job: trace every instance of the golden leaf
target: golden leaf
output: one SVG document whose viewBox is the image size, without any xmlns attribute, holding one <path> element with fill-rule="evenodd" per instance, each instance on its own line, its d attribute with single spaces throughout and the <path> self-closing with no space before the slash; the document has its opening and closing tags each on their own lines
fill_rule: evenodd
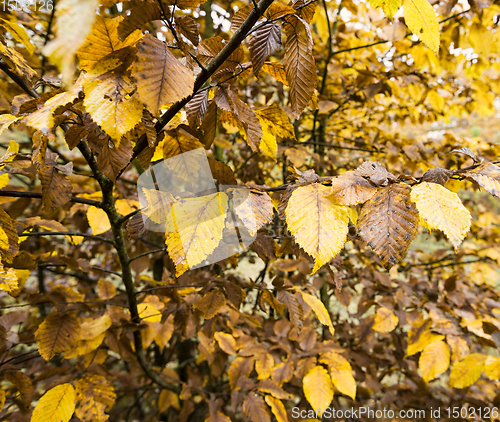
<svg viewBox="0 0 500 422">
<path fill-rule="evenodd" d="M 167 44 L 157 39 L 150 34 L 147 34 L 138 45 L 139 50 L 138 55 L 138 61 L 133 65 L 132 76 L 137 82 L 137 87 L 140 99 L 144 102 L 152 115 L 158 116 L 162 107 L 186 97 L 191 94 L 194 84 L 194 77 L 192 71 L 183 66 L 169 50 Z"/>
<path fill-rule="evenodd" d="M 254 357 L 236 357 L 231 363 L 228 372 L 229 383 L 232 390 L 236 389 L 239 380 L 248 378 L 254 367 Z"/>
<path fill-rule="evenodd" d="M 14 123 L 21 118 L 10 114 L 3 114 L 1 115 L 0 116 L 0 135 L 7 129 L 8 129 L 10 125 Z M 9 144 L 9 149 L 6 153 L 5 155 L 7 155 L 10 150 L 10 142 L 16 142 L 14 141 L 10 141 Z M 3 158 L 2 159 L 1 163 L 3 164 L 4 163 Z M 18 148 L 17 150 L 16 154 L 18 152 Z"/>
<path fill-rule="evenodd" d="M 36 74 L 36 72 L 30 67 L 25 59 L 18 51 L 13 48 L 7 46 L 0 42 L 0 58 L 2 58 L 16 74 L 31 81 Z"/>
<path fill-rule="evenodd" d="M 57 354 L 63 352 L 69 351 L 78 338 L 80 330 L 80 326 L 78 320 L 71 314 L 60 315 L 56 312 L 48 315 L 43 322 L 38 328 L 35 335 L 39 348 L 40 355 L 47 361 Z"/>
<path fill-rule="evenodd" d="M 90 114 L 92 118 L 115 142 L 115 147 L 118 147 L 123 136 L 141 122 L 143 114 L 143 106 L 136 92 L 135 86 L 129 77 L 116 70 L 116 65 L 120 63 L 114 59 L 98 62 L 87 75 L 83 84 L 85 92 L 84 106 Z"/>
<path fill-rule="evenodd" d="M 246 418 L 252 422 L 271 422 L 271 420 L 269 412 L 262 397 L 253 392 L 251 392 L 246 395 L 242 408 L 242 411 Z"/>
<path fill-rule="evenodd" d="M 404 0 L 403 7 L 405 22 L 409 29 L 420 38 L 421 41 L 437 54 L 439 50 L 440 39 L 438 18 L 431 4 L 426 0 Z"/>
<path fill-rule="evenodd" d="M 30 420 L 30 422 L 68 422 L 71 418 L 75 409 L 75 400 L 76 398 L 75 391 L 72 385 L 68 383 L 64 383 L 53 388 L 45 393 L 40 399 L 34 410 Z"/>
<path fill-rule="evenodd" d="M 288 85 L 287 77 L 286 74 L 284 66 L 282 64 L 275 62 L 265 62 L 263 66 L 262 67 L 263 70 L 273 77 L 279 82 L 284 83 L 282 84 Z"/>
<path fill-rule="evenodd" d="M 450 349 L 444 341 L 440 340 L 438 341 L 434 341 L 427 345 L 420 356 L 419 363 L 419 367 L 422 373 L 423 380 L 427 383 L 443 373 L 447 370 L 450 363 Z"/>
<path fill-rule="evenodd" d="M 103 422 L 108 420 L 109 416 L 105 414 L 105 410 L 112 407 L 116 399 L 114 388 L 108 379 L 103 376 L 97 375 L 86 375 L 77 381 L 76 386 L 76 399 L 77 397 L 76 415 L 81 421 Z"/>
<path fill-rule="evenodd" d="M 255 363 L 255 369 L 258 375 L 257 379 L 261 380 L 269 378 L 274 367 L 274 359 L 272 355 L 268 353 L 257 355 Z"/>
<path fill-rule="evenodd" d="M 377 311 L 375 315 L 375 322 L 372 328 L 376 331 L 383 333 L 388 333 L 394 330 L 397 326 L 399 321 L 397 316 L 389 309 L 384 307 L 380 307 Z"/>
<path fill-rule="evenodd" d="M 449 335 L 445 338 L 448 344 L 451 349 L 452 355 L 452 362 L 454 363 L 460 361 L 467 356 L 470 352 L 467 342 L 464 338 L 457 336 L 453 335 Z"/>
<path fill-rule="evenodd" d="M 154 323 L 161 322 L 162 316 L 160 312 L 153 304 L 146 302 L 142 302 L 137 305 L 138 312 L 141 319 L 148 323 Z"/>
<path fill-rule="evenodd" d="M 170 255 L 176 266 L 176 275 L 179 276 L 187 270 L 186 265 L 192 268 L 205 260 L 219 244 L 222 239 L 228 205 L 228 196 L 224 193 L 215 193 L 196 198 L 186 198 L 174 203 L 172 208 L 177 231 L 176 233 L 166 233 L 166 245 Z"/>
<path fill-rule="evenodd" d="M 352 374 L 352 369 L 350 363 L 340 354 L 333 352 L 326 352 L 320 356 L 319 362 L 328 365 L 330 375 L 334 386 L 342 393 L 350 397 L 355 401 L 356 391 L 356 385 L 355 380 Z"/>
<path fill-rule="evenodd" d="M 42 50 L 43 54 L 48 57 L 59 66 L 63 76 L 63 81 L 68 87 L 71 83 L 75 69 L 75 54 L 84 42 L 91 30 L 94 22 L 97 16 L 96 11 L 98 4 L 98 0 L 60 0 L 57 5 L 55 14 L 56 20 L 56 37 L 48 43 Z"/>
<path fill-rule="evenodd" d="M 0 27 L 2 27 L 11 34 L 14 39 L 18 42 L 24 45 L 27 50 L 29 54 L 33 54 L 37 48 L 32 44 L 27 32 L 25 28 L 20 25 L 16 23 L 5 20 L 0 18 Z"/>
<path fill-rule="evenodd" d="M 0 390 L 0 411 L 4 409 L 3 408 L 5 403 L 6 397 L 4 389 Z"/>
<path fill-rule="evenodd" d="M 233 336 L 227 333 L 221 332 L 216 332 L 214 335 L 215 340 L 218 342 L 219 346 L 223 351 L 229 355 L 236 355 L 236 342 Z"/>
<path fill-rule="evenodd" d="M 285 383 L 290 381 L 292 379 L 294 371 L 292 360 L 288 359 L 287 360 L 275 366 L 272 372 L 271 377 L 272 381 L 281 386 Z"/>
<path fill-rule="evenodd" d="M 327 326 L 332 335 L 334 335 L 334 328 L 328 311 L 322 301 L 311 295 L 303 292 L 301 292 L 302 297 L 305 302 L 310 306 L 318 318 L 321 323 Z"/>
<path fill-rule="evenodd" d="M 122 41 L 118 38 L 118 27 L 123 19 L 122 15 L 112 19 L 103 19 L 101 16 L 97 15 L 91 32 L 79 50 L 77 54 L 79 61 L 79 67 L 84 70 L 88 71 L 95 65 L 108 55 L 116 51 L 134 44 L 142 37 L 142 33 L 137 31 L 129 35 L 126 40 Z"/>
<path fill-rule="evenodd" d="M 3 263 L 0 262 L 0 289 L 5 291 L 14 297 L 18 295 L 19 291 L 19 285 L 17 276 L 16 271 L 12 268 L 4 268 Z"/>
<path fill-rule="evenodd" d="M 463 205 L 460 199 L 456 193 L 450 191 L 439 184 L 424 182 L 412 187 L 411 199 L 416 205 L 421 218 L 424 222 L 425 226 L 430 229 L 439 229 L 446 235 L 456 250 L 466 235 L 470 228 L 471 222 L 471 216 L 469 212 Z"/>
<path fill-rule="evenodd" d="M 100 298 L 104 300 L 108 300 L 116 296 L 117 291 L 115 286 L 114 286 L 112 282 L 106 279 L 100 279 L 97 284 L 97 291 Z"/>
<path fill-rule="evenodd" d="M 81 323 L 80 327 L 80 331 L 79 340 L 92 340 L 106 331 L 111 327 L 112 323 L 111 319 L 106 313 L 100 317 L 90 318 Z"/>
<path fill-rule="evenodd" d="M 272 411 L 275 417 L 277 422 L 288 422 L 287 413 L 285 407 L 282 402 L 278 399 L 268 395 L 266 395 L 265 398 L 265 402 L 268 404 Z"/>
<path fill-rule="evenodd" d="M 104 210 L 101 209 L 94 206 L 90 206 L 87 210 L 87 213 L 86 213 L 89 225 L 92 229 L 92 234 L 96 235 L 104 233 L 111 229 L 111 225 L 108 217 Z"/>
<path fill-rule="evenodd" d="M 485 367 L 485 363 L 487 359 L 487 356 L 479 353 L 474 353 L 469 355 L 463 360 L 452 365 L 449 382 L 451 387 L 456 388 L 465 388 L 475 383 L 479 378 L 482 372 Z"/>
<path fill-rule="evenodd" d="M 311 369 L 303 379 L 303 390 L 306 398 L 314 410 L 323 412 L 330 404 L 332 402 L 334 393 L 331 378 L 327 371 L 324 367 L 318 365 Z"/>
<path fill-rule="evenodd" d="M 193 305 L 196 309 L 198 309 L 202 312 L 205 319 L 209 319 L 214 317 L 218 312 L 226 303 L 224 295 L 220 291 L 216 290 L 212 290 L 203 296 L 198 302 Z"/>
<path fill-rule="evenodd" d="M 495 381 L 500 379 L 500 358 L 498 357 L 492 356 L 488 356 L 485 362 L 485 366 L 484 371 L 487 377 Z"/>
<path fill-rule="evenodd" d="M 348 229 L 349 215 L 346 207 L 334 205 L 327 197 L 330 192 L 329 188 L 317 183 L 297 188 L 291 195 L 285 210 L 286 220 L 288 228 L 304 251 L 315 259 L 315 264 L 311 274 L 316 272 L 342 249 L 346 240 Z"/>
<path fill-rule="evenodd" d="M 364 204 L 357 225 L 361 238 L 369 244 L 381 258 L 384 265 L 388 268 L 392 267 L 403 259 L 418 229 L 418 211 L 410 199 L 411 190 L 408 186 L 399 184 L 392 184 L 387 187 L 381 189 Z"/>
</svg>

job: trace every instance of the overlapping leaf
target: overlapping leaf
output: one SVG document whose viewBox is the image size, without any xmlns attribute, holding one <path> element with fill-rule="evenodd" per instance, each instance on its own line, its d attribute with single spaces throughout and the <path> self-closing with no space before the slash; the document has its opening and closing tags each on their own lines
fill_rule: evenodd
<svg viewBox="0 0 500 422">
<path fill-rule="evenodd" d="M 374 195 L 377 189 L 366 179 L 357 175 L 353 171 L 349 171 L 340 176 L 332 178 L 332 184 L 330 197 L 335 204 L 344 205 L 355 205 L 364 203 Z"/>
<path fill-rule="evenodd" d="M 36 406 L 31 417 L 30 422 L 68 422 L 74 413 L 76 396 L 75 391 L 72 385 L 68 383 L 63 383 L 51 389 L 44 394 Z"/>
<path fill-rule="evenodd" d="M 68 351 L 76 341 L 79 332 L 80 326 L 77 319 L 71 314 L 60 315 L 60 314 L 56 312 L 48 315 L 41 325 L 38 328 L 35 335 L 39 348 L 40 355 L 47 361 L 48 361 L 57 354 L 63 352 Z"/>
<path fill-rule="evenodd" d="M 263 65 L 268 56 L 281 45 L 281 27 L 274 23 L 269 23 L 255 31 L 249 43 L 249 49 L 253 67 L 253 72 L 257 77 Z"/>
<path fill-rule="evenodd" d="M 425 347 L 419 359 L 419 365 L 424 381 L 429 382 L 446 371 L 450 363 L 450 350 L 446 343 L 441 340 L 435 341 Z"/>
<path fill-rule="evenodd" d="M 319 365 L 312 368 L 303 379 L 303 390 L 306 398 L 314 410 L 323 412 L 330 404 L 332 402 L 334 393 L 331 378 L 326 369 L 322 366 Z"/>
<path fill-rule="evenodd" d="M 404 0 L 403 7 L 405 22 L 409 29 L 420 38 L 420 40 L 436 53 L 438 52 L 440 43 L 439 26 L 437 15 L 430 3 L 426 0 Z"/>
<path fill-rule="evenodd" d="M 342 393 L 350 397 L 354 400 L 356 395 L 356 385 L 355 380 L 352 374 L 352 369 L 350 363 L 340 354 L 333 352 L 327 352 L 322 354 L 319 361 L 327 365 L 334 386 Z"/>
<path fill-rule="evenodd" d="M 389 268 L 401 261 L 404 257 L 418 229 L 418 211 L 410 199 L 411 190 L 407 185 L 393 184 L 379 190 L 375 195 L 364 204 L 357 226 L 358 232 L 362 239 L 368 243 L 380 257 L 385 266 Z"/>
<path fill-rule="evenodd" d="M 483 163 L 476 168 L 468 171 L 464 174 L 468 179 L 473 181 L 483 188 L 493 196 L 500 197 L 500 169 L 497 165 L 490 163 Z"/>
<path fill-rule="evenodd" d="M 487 356 L 479 353 L 474 353 L 469 355 L 463 360 L 452 365 L 450 376 L 450 386 L 456 388 L 465 388 L 475 383 L 479 378 L 485 366 Z"/>
</svg>

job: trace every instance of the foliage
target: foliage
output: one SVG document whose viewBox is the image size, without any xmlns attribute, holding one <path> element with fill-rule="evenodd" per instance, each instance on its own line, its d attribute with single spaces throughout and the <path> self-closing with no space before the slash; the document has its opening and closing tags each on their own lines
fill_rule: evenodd
<svg viewBox="0 0 500 422">
<path fill-rule="evenodd" d="M 499 406 L 500 353 L 499 203 L 500 191 L 499 144 L 495 104 L 499 92 L 499 5 L 491 1 L 471 2 L 412 0 L 335 0 L 261 0 L 260 4 L 221 0 L 134 0 L 127 2 L 58 0 L 53 10 L 0 10 L 0 136 L 5 151 L 0 159 L 0 298 L 0 404 L 2 421 L 122 420 L 283 422 L 292 419 L 292 409 L 321 411 L 330 406 L 339 409 L 418 409 Z M 138 178 L 156 163 L 204 148 L 215 183 L 231 188 L 196 196 L 148 189 L 138 192 Z M 233 222 L 255 239 L 250 248 L 214 264 L 199 268 L 229 242 Z M 197 171 L 195 162 L 183 157 L 174 171 L 185 182 Z M 162 226 L 162 231 L 146 231 L 145 222 Z M 234 202 L 252 206 L 231 208 Z M 149 203 L 141 209 L 140 196 Z"/>
</svg>

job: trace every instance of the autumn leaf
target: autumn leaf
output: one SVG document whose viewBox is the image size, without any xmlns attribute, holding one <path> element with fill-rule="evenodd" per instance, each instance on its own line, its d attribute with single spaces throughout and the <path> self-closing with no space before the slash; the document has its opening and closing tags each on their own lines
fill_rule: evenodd
<svg viewBox="0 0 500 422">
<path fill-rule="evenodd" d="M 278 300 L 284 304 L 287 308 L 290 316 L 290 320 L 298 330 L 303 326 L 304 316 L 302 307 L 295 296 L 291 292 L 283 290 L 278 293 Z"/>
<path fill-rule="evenodd" d="M 297 17 L 288 21 L 284 28 L 287 37 L 284 48 L 285 50 L 283 62 L 286 74 L 286 78 L 290 87 L 290 101 L 295 119 L 303 112 L 304 108 L 308 105 L 316 87 L 317 80 L 315 59 L 312 54 L 310 41 L 307 34 L 308 28 L 304 22 Z"/>
<path fill-rule="evenodd" d="M 4 45 L 4 43 L 0 42 L 0 57 L 7 63 L 8 63 L 13 70 L 15 74 L 25 78 L 30 82 L 36 74 L 36 73 L 29 65 L 25 58 L 16 50 L 8 46 Z"/>
<path fill-rule="evenodd" d="M 116 396 L 113 386 L 108 379 L 100 375 L 87 375 L 76 382 L 76 398 L 77 402 L 75 415 L 81 420 L 103 421 L 107 420 L 109 416 L 105 414 L 106 408 L 110 409 L 115 402 Z"/>
<path fill-rule="evenodd" d="M 5 380 L 15 385 L 20 394 L 23 403 L 26 408 L 29 408 L 33 399 L 34 389 L 33 383 L 30 377 L 24 373 L 20 371 L 16 371 L 14 372 L 5 372 L 3 376 Z"/>
<path fill-rule="evenodd" d="M 203 296 L 198 302 L 194 304 L 194 307 L 200 310 L 203 314 L 205 319 L 209 319 L 214 317 L 222 306 L 224 306 L 226 302 L 224 296 L 220 291 L 216 290 L 212 290 Z"/>
<path fill-rule="evenodd" d="M 242 408 L 242 413 L 252 422 L 271 422 L 270 414 L 266 405 L 263 398 L 255 393 L 252 392 L 246 395 Z"/>
<path fill-rule="evenodd" d="M 479 378 L 485 366 L 487 356 L 479 353 L 474 353 L 465 357 L 465 359 L 452 365 L 449 382 L 451 387 L 456 388 L 465 388 L 475 383 Z"/>
<path fill-rule="evenodd" d="M 394 330 L 397 326 L 399 321 L 397 316 L 389 309 L 384 307 L 380 307 L 376 312 L 375 317 L 375 322 L 372 328 L 376 331 L 383 333 L 388 333 Z"/>
<path fill-rule="evenodd" d="M 161 19 L 162 13 L 158 3 L 156 2 L 132 1 L 130 9 L 130 14 L 120 21 L 118 27 L 118 36 L 120 40 L 124 40 L 131 34 L 138 29 L 139 29 L 145 24 L 149 22 Z"/>
<path fill-rule="evenodd" d="M 279 82 L 284 83 L 282 84 L 288 85 L 287 74 L 285 70 L 285 68 L 282 64 L 275 62 L 265 62 L 263 66 L 262 67 L 263 70 L 273 77 Z"/>
<path fill-rule="evenodd" d="M 377 189 L 367 180 L 360 176 L 358 176 L 352 171 L 348 171 L 340 176 L 332 178 L 332 183 L 331 192 L 329 196 L 334 203 L 347 206 L 361 204 L 367 201 L 376 193 Z"/>
<path fill-rule="evenodd" d="M 198 46 L 199 42 L 199 25 L 192 17 L 188 16 L 180 16 L 175 18 L 175 23 L 176 27 L 180 33 L 188 39 L 194 46 Z"/>
<path fill-rule="evenodd" d="M 286 409 L 282 402 L 280 400 L 269 395 L 265 395 L 265 401 L 271 409 L 272 412 L 277 422 L 288 422 L 287 414 Z"/>
<path fill-rule="evenodd" d="M 471 222 L 471 216 L 469 212 L 463 205 L 460 199 L 456 193 L 450 191 L 439 184 L 424 182 L 412 187 L 411 200 L 415 203 L 421 218 L 428 229 L 439 229 L 446 235 L 456 250 L 466 235 L 470 228 Z"/>
<path fill-rule="evenodd" d="M 228 373 L 229 384 L 233 390 L 237 388 L 238 381 L 248 378 L 254 367 L 254 358 L 240 357 L 236 357 L 231 363 L 227 373 Z"/>
<path fill-rule="evenodd" d="M 254 74 L 258 77 L 260 71 L 265 61 L 269 55 L 281 45 L 281 27 L 273 22 L 266 24 L 254 32 L 252 37 L 249 42 L 249 49 L 253 67 Z"/>
<path fill-rule="evenodd" d="M 349 214 L 345 207 L 334 205 L 327 197 L 330 192 L 328 188 L 320 184 L 316 183 L 298 188 L 292 193 L 285 211 L 288 228 L 300 246 L 315 259 L 315 263 L 312 274 L 317 271 L 341 250 L 345 242 L 348 230 Z"/>
<path fill-rule="evenodd" d="M 324 304 L 320 300 L 315 297 L 311 295 L 301 291 L 301 294 L 304 301 L 309 305 L 316 315 L 321 323 L 325 325 L 329 328 L 331 334 L 334 335 L 335 331 L 329 314 Z"/>
<path fill-rule="evenodd" d="M 418 213 L 416 208 L 410 200 L 411 189 L 407 186 L 399 184 L 392 184 L 380 190 L 364 204 L 357 225 L 361 238 L 369 244 L 381 258 L 385 266 L 389 268 L 401 261 L 404 257 L 418 229 Z"/>
<path fill-rule="evenodd" d="M 9 32 L 14 39 L 18 42 L 24 45 L 27 50 L 29 54 L 33 54 L 35 52 L 36 48 L 32 43 L 26 29 L 22 26 L 16 23 L 0 18 L 0 25 L 4 30 Z"/>
<path fill-rule="evenodd" d="M 47 361 L 59 353 L 69 351 L 79 335 L 80 325 L 77 319 L 71 314 L 60 315 L 59 313 L 55 312 L 48 315 L 36 331 L 35 335 L 39 348 L 40 355 Z"/>
<path fill-rule="evenodd" d="M 72 194 L 72 186 L 67 177 L 67 176 L 54 166 L 48 165 L 44 165 L 38 169 L 38 174 L 42 187 L 42 202 L 45 210 L 52 210 L 55 208 L 61 207 L 70 201 Z"/>
<path fill-rule="evenodd" d="M 203 121 L 207 113 L 208 103 L 208 89 L 197 94 L 187 103 L 185 107 L 188 121 L 191 127 L 196 127 L 200 125 Z"/>
<path fill-rule="evenodd" d="M 55 14 L 57 27 L 56 32 L 56 37 L 45 45 L 42 51 L 45 56 L 50 57 L 53 62 L 57 64 L 62 72 L 64 82 L 69 86 L 75 70 L 75 54 L 86 39 L 97 16 L 95 12 L 98 5 L 97 0 L 88 0 L 84 1 L 76 0 L 62 0 L 58 2 Z"/>
<path fill-rule="evenodd" d="M 355 401 L 356 391 L 356 385 L 355 380 L 352 374 L 352 368 L 348 361 L 340 354 L 333 352 L 327 352 L 322 354 L 319 360 L 320 362 L 325 364 L 328 366 L 330 375 L 334 386 L 342 393 L 350 397 Z"/>
<path fill-rule="evenodd" d="M 109 221 L 108 215 L 101 209 L 94 206 L 90 206 L 87 210 L 87 216 L 88 222 L 93 234 L 96 235 L 104 233 L 111 229 L 111 225 Z"/>
<path fill-rule="evenodd" d="M 493 196 L 500 197 L 500 169 L 497 165 L 490 163 L 483 163 L 476 168 L 468 171 L 464 174 L 468 179 L 475 182 L 483 188 Z"/>
<path fill-rule="evenodd" d="M 425 348 L 420 356 L 419 363 L 419 367 L 422 373 L 423 378 L 425 382 L 429 382 L 446 371 L 450 363 L 450 350 L 444 341 L 441 340 L 432 342 L 428 345 Z"/>
<path fill-rule="evenodd" d="M 162 107 L 186 97 L 192 93 L 194 82 L 193 73 L 181 64 L 177 59 L 169 50 L 168 46 L 163 42 L 157 39 L 148 33 L 138 44 L 138 62 L 133 65 L 132 76 L 137 82 L 137 88 L 140 99 L 148 108 L 152 115 L 158 116 Z"/>
<path fill-rule="evenodd" d="M 436 13 L 430 3 L 426 0 L 404 0 L 403 7 L 405 22 L 409 29 L 420 38 L 421 41 L 437 54 L 439 50 L 440 40 L 438 19 Z"/>
<path fill-rule="evenodd" d="M 500 358 L 498 357 L 492 356 L 488 356 L 485 362 L 485 366 L 484 371 L 487 377 L 492 380 L 499 380 L 500 378 Z"/>
<path fill-rule="evenodd" d="M 325 368 L 319 365 L 312 368 L 303 378 L 303 390 L 306 398 L 314 410 L 323 412 L 330 404 L 333 399 L 333 385 L 330 376 Z"/>
<path fill-rule="evenodd" d="M 40 399 L 34 410 L 30 420 L 30 422 L 68 422 L 71 418 L 75 409 L 75 402 L 76 396 L 75 391 L 72 385 L 68 383 L 63 383 L 47 391 Z"/>
<path fill-rule="evenodd" d="M 222 37 L 216 36 L 201 41 L 198 47 L 198 58 L 203 65 L 208 65 L 224 47 L 226 42 Z M 243 61 L 244 57 L 243 49 L 239 48 L 235 49 L 218 69 L 218 72 L 229 72 L 233 70 Z"/>
<path fill-rule="evenodd" d="M 270 222 L 273 216 L 273 207 L 271 199 L 267 194 L 252 190 L 243 188 L 237 188 L 230 191 L 231 192 L 236 215 L 241 219 L 244 225 L 252 236 L 255 236 L 256 232 Z"/>
<path fill-rule="evenodd" d="M 247 4 L 238 8 L 238 9 L 234 14 L 231 22 L 231 26 L 230 29 L 232 32 L 236 32 L 240 27 L 253 9 L 255 5 L 251 4 Z"/>
</svg>

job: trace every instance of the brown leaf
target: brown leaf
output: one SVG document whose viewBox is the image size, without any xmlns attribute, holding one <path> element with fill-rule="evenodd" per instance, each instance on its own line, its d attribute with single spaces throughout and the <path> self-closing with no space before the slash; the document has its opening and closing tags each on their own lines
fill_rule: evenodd
<svg viewBox="0 0 500 422">
<path fill-rule="evenodd" d="M 252 422 L 271 422 L 270 414 L 266 405 L 262 397 L 251 391 L 246 397 L 243 403 L 242 410 L 243 414 Z"/>
<path fill-rule="evenodd" d="M 148 146 L 153 149 L 157 144 L 158 138 L 157 140 L 158 135 L 153 121 L 153 117 L 149 112 L 148 110 L 144 109 L 143 112 L 142 123 L 143 123 L 148 142 Z"/>
<path fill-rule="evenodd" d="M 315 90 L 317 82 L 316 66 L 314 58 L 312 54 L 312 45 L 307 32 L 309 29 L 300 18 L 294 17 L 293 19 L 289 19 L 284 27 L 287 38 L 285 45 L 285 50 L 283 62 L 286 74 L 286 78 L 290 87 L 290 103 L 295 119 L 300 115 L 311 99 Z"/>
<path fill-rule="evenodd" d="M 61 315 L 56 312 L 48 315 L 43 322 L 38 328 L 35 335 L 39 348 L 40 355 L 47 361 L 57 354 L 63 352 L 68 351 L 76 341 L 79 333 L 79 324 L 77 319 L 71 314 Z"/>
<path fill-rule="evenodd" d="M 254 7 L 252 3 L 241 6 L 238 10 L 233 16 L 230 29 L 233 33 L 237 31 L 246 19 Z"/>
<path fill-rule="evenodd" d="M 208 106 L 207 111 L 201 125 L 199 129 L 202 133 L 200 140 L 204 146 L 207 151 L 210 148 L 215 138 L 217 126 L 217 106 L 215 101 L 211 101 Z"/>
<path fill-rule="evenodd" d="M 262 227 L 271 222 L 273 215 L 273 207 L 271 198 L 267 194 L 253 190 L 244 190 L 240 188 L 232 191 L 236 214 L 242 221 L 251 234 L 253 235 Z"/>
<path fill-rule="evenodd" d="M 292 0 L 288 6 L 292 6 L 296 11 L 297 15 L 304 19 L 307 23 L 311 22 L 314 16 L 316 6 L 316 2 L 310 2 L 310 0 Z"/>
<path fill-rule="evenodd" d="M 357 224 L 358 232 L 362 239 L 368 243 L 380 257 L 387 268 L 392 267 L 403 259 L 417 231 L 419 222 L 418 211 L 410 199 L 411 187 L 395 183 L 382 189 L 364 204 Z"/>
<path fill-rule="evenodd" d="M 214 179 L 216 179 L 220 184 L 225 185 L 237 185 L 237 181 L 234 174 L 233 170 L 227 165 L 222 162 L 217 160 L 212 157 L 208 157 L 208 162 Z"/>
<path fill-rule="evenodd" d="M 478 185 L 482 187 L 493 196 L 500 197 L 500 167 L 494 164 L 490 163 L 484 163 L 474 169 L 466 172 L 464 174 L 466 178 L 477 183 Z"/>
<path fill-rule="evenodd" d="M 183 66 L 170 51 L 167 44 L 157 39 L 150 34 L 146 34 L 138 45 L 138 61 L 133 65 L 132 72 L 132 76 L 137 82 L 137 88 L 140 98 L 146 105 L 151 113 L 155 116 L 160 115 L 160 108 L 169 104 L 177 101 L 191 94 L 194 83 L 194 77 L 192 71 Z"/>
<path fill-rule="evenodd" d="M 386 168 L 381 164 L 379 162 L 365 161 L 354 172 L 355 175 L 369 179 L 374 185 L 379 186 L 387 186 L 389 181 L 395 181 L 396 179 L 394 175 L 386 170 Z"/>
<path fill-rule="evenodd" d="M 253 67 L 253 72 L 257 77 L 263 65 L 268 56 L 275 50 L 281 46 L 281 26 L 271 22 L 265 25 L 256 31 L 249 42 L 249 49 Z"/>
<path fill-rule="evenodd" d="M 237 357 L 232 361 L 228 371 L 228 376 L 231 389 L 236 389 L 239 380 L 242 379 L 248 378 L 253 369 L 254 365 L 254 357 Z"/>
<path fill-rule="evenodd" d="M 130 13 L 120 23 L 118 27 L 118 35 L 120 39 L 124 40 L 133 32 L 137 29 L 139 29 L 148 22 L 161 19 L 162 13 L 157 1 L 134 1 L 130 9 Z"/>
<path fill-rule="evenodd" d="M 426 171 L 422 177 L 422 181 L 440 184 L 440 185 L 444 186 L 449 179 L 453 172 L 447 169 L 443 168 L 433 168 Z"/>
<path fill-rule="evenodd" d="M 3 377 L 7 381 L 15 385 L 21 395 L 21 398 L 25 407 L 28 408 L 30 407 L 33 398 L 34 388 L 30 377 L 20 371 L 13 372 L 6 372 Z"/>
<path fill-rule="evenodd" d="M 190 126 L 195 128 L 200 125 L 203 121 L 207 113 L 208 101 L 208 89 L 197 94 L 186 104 L 185 108 L 188 121 Z"/>
<path fill-rule="evenodd" d="M 216 36 L 201 41 L 198 47 L 198 60 L 204 65 L 208 65 L 224 47 L 226 42 L 222 37 Z M 218 72 L 234 70 L 244 59 L 244 54 L 242 48 L 238 47 L 218 69 Z"/>
<path fill-rule="evenodd" d="M 287 308 L 289 312 L 289 318 L 298 331 L 301 329 L 303 325 L 304 317 L 302 307 L 296 298 L 292 293 L 285 290 L 281 290 L 278 294 L 278 300 L 284 304 Z"/>
<path fill-rule="evenodd" d="M 377 189 L 368 181 L 362 177 L 357 175 L 352 171 L 348 171 L 340 176 L 332 178 L 332 183 L 331 194 L 327 197 L 338 204 L 347 206 L 361 204 L 365 202 L 373 196 Z"/>
<path fill-rule="evenodd" d="M 199 42 L 199 24 L 190 16 L 175 16 L 175 23 L 177 30 L 189 40 L 194 46 L 198 46 Z"/>
<path fill-rule="evenodd" d="M 100 171 L 106 175 L 109 178 L 114 181 L 120 172 L 130 161 L 133 151 L 131 142 L 127 137 L 123 138 L 118 147 L 110 147 L 109 141 L 104 144 L 100 152 L 97 156 L 97 163 Z"/>
<path fill-rule="evenodd" d="M 19 250 L 19 246 L 18 242 L 19 238 L 15 226 L 16 222 L 0 207 L 0 226 L 3 230 L 7 236 L 8 240 L 8 248 L 1 248 L 2 258 L 8 262 L 12 262 L 12 260 Z"/>
<path fill-rule="evenodd" d="M 466 147 L 462 147 L 464 148 L 455 149 L 450 152 L 453 153 L 457 153 L 465 155 L 472 159 L 473 159 L 474 162 L 478 162 L 479 161 L 473 151 Z"/>
<path fill-rule="evenodd" d="M 53 166 L 43 165 L 38 170 L 38 175 L 40 179 L 42 187 L 42 200 L 43 208 L 48 211 L 63 206 L 71 200 L 72 194 L 72 186 L 66 176 Z"/>
<path fill-rule="evenodd" d="M 198 302 L 194 304 L 194 307 L 202 312 L 205 319 L 209 319 L 214 317 L 222 306 L 226 303 L 224 295 L 218 290 L 212 290 L 203 296 Z"/>
</svg>

